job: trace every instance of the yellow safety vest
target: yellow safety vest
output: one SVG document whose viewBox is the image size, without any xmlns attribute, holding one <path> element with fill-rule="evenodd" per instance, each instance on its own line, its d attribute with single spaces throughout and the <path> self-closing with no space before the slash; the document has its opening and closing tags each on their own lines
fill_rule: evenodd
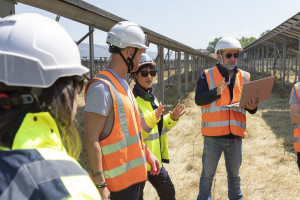
<svg viewBox="0 0 300 200">
<path fill-rule="evenodd" d="M 98 191 L 86 171 L 81 167 L 77 161 L 72 158 L 67 154 L 63 145 L 61 139 L 56 123 L 50 114 L 46 112 L 39 113 L 27 113 L 13 141 L 12 150 L 0 146 L 0 164 L 1 168 L 0 175 L 1 184 L 0 191 L 0 200 L 17 199 L 101 199 Z"/>
<path fill-rule="evenodd" d="M 169 155 L 167 137 L 167 132 L 179 121 L 174 121 L 170 118 L 170 114 L 164 115 L 163 118 L 163 125 L 162 129 L 161 134 L 159 134 L 158 125 L 157 126 L 158 121 L 155 115 L 155 110 L 152 108 L 149 97 L 147 99 L 147 94 L 144 90 L 143 92 L 136 84 L 132 92 L 134 92 L 139 109 L 141 121 L 142 135 L 143 140 L 146 145 L 149 149 L 156 157 L 160 162 L 162 166 L 162 162 L 169 163 Z M 159 104 L 157 98 L 155 98 L 154 103 L 158 106 Z M 147 170 L 149 171 L 151 168 L 147 162 Z"/>
</svg>

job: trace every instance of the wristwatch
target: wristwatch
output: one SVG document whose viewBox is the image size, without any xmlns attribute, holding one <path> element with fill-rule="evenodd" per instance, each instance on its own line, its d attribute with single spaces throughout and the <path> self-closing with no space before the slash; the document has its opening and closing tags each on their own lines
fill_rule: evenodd
<svg viewBox="0 0 300 200">
<path fill-rule="evenodd" d="M 98 188 L 103 188 L 107 186 L 107 183 L 105 182 L 101 184 L 96 184 L 94 185 Z"/>
</svg>

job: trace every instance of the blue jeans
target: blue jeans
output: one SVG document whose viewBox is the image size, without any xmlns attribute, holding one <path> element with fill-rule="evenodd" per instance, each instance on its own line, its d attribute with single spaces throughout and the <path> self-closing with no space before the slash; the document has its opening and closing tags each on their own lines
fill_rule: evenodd
<svg viewBox="0 0 300 200">
<path fill-rule="evenodd" d="M 234 139 L 215 137 L 210 137 L 204 136 L 204 144 L 202 160 L 202 172 L 200 180 L 199 190 L 199 194 L 197 200 L 211 200 L 211 190 L 213 178 L 220 158 L 223 151 L 224 153 L 225 163 L 227 172 L 228 182 L 228 198 L 231 200 L 242 200 L 243 196 L 241 191 L 239 170 L 242 162 L 242 138 L 232 138 Z"/>
</svg>

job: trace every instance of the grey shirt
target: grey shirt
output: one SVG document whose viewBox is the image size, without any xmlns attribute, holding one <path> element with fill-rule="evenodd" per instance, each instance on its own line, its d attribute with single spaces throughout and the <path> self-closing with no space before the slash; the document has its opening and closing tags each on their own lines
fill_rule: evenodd
<svg viewBox="0 0 300 200">
<path fill-rule="evenodd" d="M 102 140 L 107 137 L 108 137 L 111 131 L 113 126 L 114 118 L 113 103 L 111 94 L 109 88 L 106 84 L 101 81 L 94 81 L 89 87 L 87 93 L 86 91 L 85 99 L 86 103 L 85 107 L 85 111 L 99 114 L 107 117 L 102 133 L 100 135 L 100 140 Z M 130 88 L 125 80 L 120 77 L 110 69 L 104 69 L 111 72 L 117 79 L 122 85 L 127 93 L 131 100 L 133 105 L 134 105 L 133 100 L 133 98 L 131 94 Z"/>
<path fill-rule="evenodd" d="M 291 92 L 289 104 L 300 104 L 299 100 L 298 99 L 295 91 L 295 87 L 294 86 Z"/>
</svg>

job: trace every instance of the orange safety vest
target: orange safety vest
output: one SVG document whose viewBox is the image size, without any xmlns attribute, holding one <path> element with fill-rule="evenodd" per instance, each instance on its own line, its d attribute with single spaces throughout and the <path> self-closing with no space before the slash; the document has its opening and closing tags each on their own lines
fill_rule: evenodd
<svg viewBox="0 0 300 200">
<path fill-rule="evenodd" d="M 201 106 L 202 116 L 202 125 L 201 129 L 202 135 L 207 136 L 218 136 L 227 135 L 231 133 L 241 137 L 245 137 L 246 133 L 246 114 L 244 108 L 226 108 L 222 105 L 228 105 L 234 103 L 239 102 L 243 85 L 245 83 L 250 82 L 250 75 L 249 73 L 239 69 L 236 75 L 235 83 L 233 91 L 233 98 L 231 102 L 230 95 L 230 90 L 226 86 L 221 95 L 221 98 L 207 105 Z M 209 90 L 216 88 L 219 84 L 222 81 L 223 77 L 216 66 L 205 71 Z"/>
<path fill-rule="evenodd" d="M 294 130 L 294 148 L 296 152 L 300 152 L 300 124 L 296 124 Z M 299 101 L 300 101 L 300 95 L 299 97 L 300 91 L 300 83 L 296 83 L 298 84 L 295 84 L 294 88 L 295 86 L 295 89 L 296 95 Z"/>
<path fill-rule="evenodd" d="M 105 70 L 98 73 L 92 80 L 100 80 L 108 86 L 113 100 L 114 120 L 113 127 L 109 136 L 106 138 L 100 141 L 100 144 L 102 152 L 102 162 L 104 174 L 108 189 L 113 192 L 122 190 L 134 184 L 147 180 L 147 175 L 146 160 L 144 150 L 144 146 L 141 137 L 141 131 L 140 118 L 138 112 L 138 107 L 132 92 L 131 94 L 133 98 L 134 106 L 123 86 L 111 72 Z M 85 91 L 87 91 L 90 84 L 88 84 Z"/>
</svg>

